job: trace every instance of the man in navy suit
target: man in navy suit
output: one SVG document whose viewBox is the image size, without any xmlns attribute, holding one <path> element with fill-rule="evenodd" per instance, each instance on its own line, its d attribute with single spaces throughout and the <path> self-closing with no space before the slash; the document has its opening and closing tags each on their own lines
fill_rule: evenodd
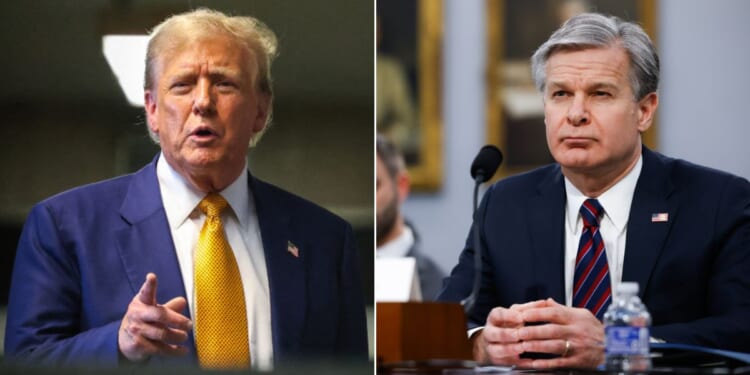
<svg viewBox="0 0 750 375">
<path fill-rule="evenodd" d="M 750 185 L 746 179 L 657 154 L 642 146 L 641 134 L 651 126 L 658 103 L 659 60 L 650 39 L 638 25 L 598 14 L 584 14 L 571 18 L 538 49 L 532 58 L 533 77 L 543 97 L 548 148 L 557 163 L 500 181 L 486 191 L 479 213 L 483 221 L 478 234 L 485 248 L 480 291 L 475 309 L 468 316 L 474 355 L 478 361 L 537 368 L 594 367 L 604 362 L 604 332 L 601 317 L 621 281 L 639 282 L 640 296 L 653 316 L 652 339 L 750 352 Z M 471 236 L 439 299 L 457 302 L 470 293 L 474 273 Z"/>
<path fill-rule="evenodd" d="M 31 211 L 21 237 L 15 263 L 9 304 L 5 350 L 9 358 L 31 363 L 91 364 L 114 365 L 125 363 L 198 362 L 200 338 L 194 330 L 197 287 L 196 246 L 206 215 L 196 207 L 207 195 L 220 196 L 230 206 L 221 215 L 227 247 L 237 266 L 242 292 L 233 297 L 244 300 L 246 322 L 239 331 L 253 368 L 266 369 L 291 360 L 327 357 L 366 359 L 367 345 L 364 306 L 351 227 L 348 223 L 318 206 L 261 181 L 248 173 L 246 157 L 248 146 L 257 142 L 270 120 L 272 104 L 270 65 L 276 53 L 276 37 L 262 22 L 250 17 L 230 17 L 218 12 L 202 9 L 168 18 L 153 31 L 148 49 L 145 88 L 145 107 L 149 132 L 162 149 L 153 162 L 134 174 L 73 189 L 39 203 Z"/>
</svg>

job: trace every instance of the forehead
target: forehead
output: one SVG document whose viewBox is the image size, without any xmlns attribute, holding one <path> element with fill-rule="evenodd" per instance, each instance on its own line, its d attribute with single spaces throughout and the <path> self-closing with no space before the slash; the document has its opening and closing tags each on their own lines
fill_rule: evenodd
<svg viewBox="0 0 750 375">
<path fill-rule="evenodd" d="M 615 84 L 628 82 L 630 63 L 628 55 L 622 47 L 613 46 L 604 48 L 592 48 L 569 50 L 560 50 L 553 53 L 548 59 L 546 66 L 547 85 L 553 84 L 593 81 L 599 83 L 608 83 Z"/>
<path fill-rule="evenodd" d="M 158 58 L 159 73 L 164 74 L 176 70 L 189 70 L 206 65 L 209 69 L 226 68 L 237 70 L 241 73 L 253 75 L 255 68 L 250 52 L 246 45 L 230 35 L 215 34 L 213 35 L 200 35 L 179 37 L 162 50 Z"/>
</svg>

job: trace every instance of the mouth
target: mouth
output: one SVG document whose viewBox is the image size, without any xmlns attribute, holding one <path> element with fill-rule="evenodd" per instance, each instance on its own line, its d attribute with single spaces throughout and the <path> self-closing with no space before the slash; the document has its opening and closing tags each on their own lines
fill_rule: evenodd
<svg viewBox="0 0 750 375">
<path fill-rule="evenodd" d="M 191 131 L 189 134 L 189 137 L 197 140 L 206 141 L 218 137 L 219 135 L 215 130 L 207 126 L 199 126 Z"/>
<path fill-rule="evenodd" d="M 568 136 L 570 137 L 566 137 L 562 138 L 562 142 L 566 144 L 570 145 L 574 147 L 577 146 L 581 146 L 589 144 L 595 141 L 594 139 L 589 137 L 573 136 Z"/>
</svg>

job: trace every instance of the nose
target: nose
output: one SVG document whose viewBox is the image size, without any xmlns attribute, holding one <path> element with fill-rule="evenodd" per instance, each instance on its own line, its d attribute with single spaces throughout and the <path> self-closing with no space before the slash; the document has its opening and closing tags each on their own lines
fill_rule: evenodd
<svg viewBox="0 0 750 375">
<path fill-rule="evenodd" d="M 568 115 L 567 113 L 568 121 L 574 126 L 578 126 L 588 124 L 590 120 L 590 115 L 588 112 L 586 103 L 584 95 L 575 95 L 568 110 Z"/>
<path fill-rule="evenodd" d="M 193 103 L 193 113 L 197 115 L 204 116 L 212 114 L 215 110 L 214 105 L 215 103 L 212 91 L 211 83 L 207 79 L 202 79 L 198 81 L 195 92 Z"/>
</svg>

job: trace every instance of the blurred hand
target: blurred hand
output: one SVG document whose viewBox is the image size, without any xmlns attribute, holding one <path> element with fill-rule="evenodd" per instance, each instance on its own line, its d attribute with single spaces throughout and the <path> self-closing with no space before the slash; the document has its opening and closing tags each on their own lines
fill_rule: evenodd
<svg viewBox="0 0 750 375">
<path fill-rule="evenodd" d="M 182 344 L 188 339 L 188 333 L 192 328 L 192 321 L 178 312 L 186 309 L 187 303 L 184 297 L 176 297 L 162 305 L 156 304 L 157 276 L 150 272 L 140 290 L 130 303 L 121 323 L 118 336 L 118 347 L 123 356 L 131 361 L 138 362 L 146 359 L 153 355 L 172 356 L 186 355 L 188 351 Z"/>
</svg>

